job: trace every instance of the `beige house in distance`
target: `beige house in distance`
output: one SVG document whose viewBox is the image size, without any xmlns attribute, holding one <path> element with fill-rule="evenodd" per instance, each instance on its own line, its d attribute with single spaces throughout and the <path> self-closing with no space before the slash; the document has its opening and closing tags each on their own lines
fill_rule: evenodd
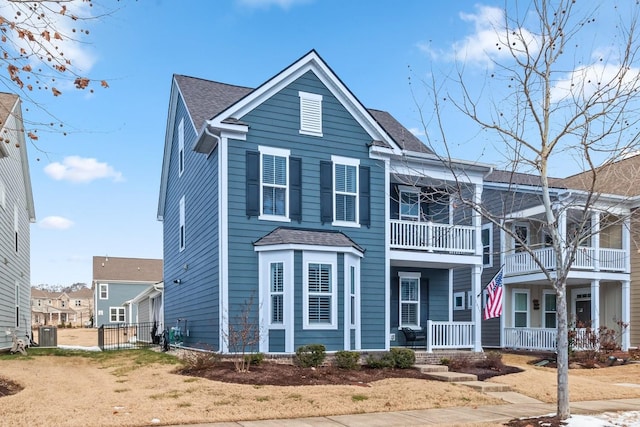
<svg viewBox="0 0 640 427">
<path fill-rule="evenodd" d="M 31 291 L 31 301 L 32 325 L 36 326 L 45 325 L 49 325 L 56 326 L 62 324 L 66 326 L 79 327 L 86 327 L 91 326 L 93 311 L 93 291 L 88 288 L 83 288 L 79 290 L 71 292 L 51 292 L 32 288 Z"/>
</svg>

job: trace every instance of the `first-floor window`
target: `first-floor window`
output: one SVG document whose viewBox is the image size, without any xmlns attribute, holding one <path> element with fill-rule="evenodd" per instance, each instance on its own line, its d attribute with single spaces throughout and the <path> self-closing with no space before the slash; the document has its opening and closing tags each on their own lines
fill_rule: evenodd
<svg viewBox="0 0 640 427">
<path fill-rule="evenodd" d="M 557 316 L 556 297 L 555 293 L 549 293 L 544 293 L 544 328 L 557 328 Z"/>
<path fill-rule="evenodd" d="M 125 311 L 124 307 L 110 307 L 110 322 L 125 322 Z"/>
<path fill-rule="evenodd" d="M 310 324 L 332 324 L 332 271 L 330 264 L 310 263 L 308 266 L 308 318 Z"/>
<path fill-rule="evenodd" d="M 336 282 L 337 260 L 337 255 L 333 253 L 304 252 L 303 256 L 304 270 L 304 324 L 305 328 L 328 329 L 333 329 L 337 328 L 337 286 Z"/>
<path fill-rule="evenodd" d="M 404 275 L 400 274 L 400 326 L 420 326 L 419 313 L 420 295 L 419 288 L 420 276 L 415 274 L 408 274 Z"/>
<path fill-rule="evenodd" d="M 357 306 L 356 301 L 356 270 L 355 266 L 350 266 L 349 272 L 349 278 L 350 282 L 349 286 L 350 290 L 350 324 L 352 327 L 356 325 L 356 310 Z"/>
<path fill-rule="evenodd" d="M 270 302 L 271 306 L 270 311 L 270 320 L 272 324 L 282 324 L 284 319 L 284 264 L 281 262 L 270 263 Z"/>
<path fill-rule="evenodd" d="M 514 327 L 528 327 L 528 292 L 520 292 L 514 291 Z"/>
<path fill-rule="evenodd" d="M 16 281 L 15 284 L 15 328 L 20 327 L 20 285 L 18 281 Z"/>
<path fill-rule="evenodd" d="M 465 308 L 465 292 L 455 292 L 454 295 L 454 300 L 453 309 L 456 310 L 464 310 Z"/>
</svg>

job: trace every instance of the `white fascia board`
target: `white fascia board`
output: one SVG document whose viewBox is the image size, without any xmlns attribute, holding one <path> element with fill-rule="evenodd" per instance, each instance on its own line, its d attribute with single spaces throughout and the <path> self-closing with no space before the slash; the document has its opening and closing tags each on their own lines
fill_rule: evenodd
<svg viewBox="0 0 640 427">
<path fill-rule="evenodd" d="M 295 250 L 304 251 L 326 252 L 339 253 L 347 253 L 355 255 L 361 258 L 365 255 L 354 247 L 324 246 L 311 245 L 293 244 L 279 244 L 275 245 L 266 245 L 254 246 L 254 252 L 281 251 L 291 251 Z"/>
<path fill-rule="evenodd" d="M 410 163 L 393 161 L 389 171 L 393 174 L 430 178 L 445 181 L 460 181 L 469 184 L 483 185 L 483 174 L 462 170 L 454 170 L 453 172 L 442 165 L 423 163 L 418 163 L 412 162 Z M 458 175 L 454 175 L 457 171 Z"/>
<path fill-rule="evenodd" d="M 312 51 L 263 84 L 241 100 L 221 112 L 215 117 L 211 119 L 210 124 L 215 127 L 224 127 L 223 120 L 232 117 L 236 119 L 240 119 L 260 104 L 266 99 L 309 71 L 314 71 L 316 75 L 322 82 L 367 132 L 375 140 L 382 140 L 394 148 L 393 153 L 401 153 L 400 149 L 393 140 L 371 116 L 371 115 L 350 91 L 324 62 L 316 52 Z"/>
</svg>

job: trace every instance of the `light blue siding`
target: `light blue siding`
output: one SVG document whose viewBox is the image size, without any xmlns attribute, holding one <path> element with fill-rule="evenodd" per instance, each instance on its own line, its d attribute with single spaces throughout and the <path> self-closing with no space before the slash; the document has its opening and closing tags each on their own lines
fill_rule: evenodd
<svg viewBox="0 0 640 427">
<path fill-rule="evenodd" d="M 108 291 L 108 299 L 102 299 L 98 298 L 96 302 L 96 307 L 98 311 L 95 316 L 95 324 L 98 326 L 122 322 L 118 321 L 112 322 L 110 318 L 110 308 L 115 307 L 124 307 L 125 317 L 124 323 L 133 323 L 136 319 L 136 312 L 134 307 L 132 312 L 130 313 L 128 304 L 125 308 L 125 303 L 133 298 L 145 290 L 151 285 L 147 284 L 125 283 L 107 283 Z"/>
<path fill-rule="evenodd" d="M 366 250 L 361 266 L 362 348 L 379 349 L 385 347 L 386 327 L 384 320 L 385 295 L 384 244 L 384 168 L 382 163 L 369 159 L 368 148 L 371 138 L 336 99 L 312 73 L 308 72 L 240 119 L 250 125 L 246 141 L 229 140 L 229 302 L 230 318 L 238 315 L 239 311 L 253 296 L 254 312 L 258 312 L 257 304 L 259 287 L 258 266 L 258 255 L 254 252 L 253 243 L 279 226 L 287 226 L 321 230 L 334 229 L 330 224 L 320 224 L 320 194 L 319 187 L 320 161 L 328 161 L 334 155 L 360 159 L 361 165 L 371 167 L 371 227 L 350 228 L 346 227 L 340 230 Z M 254 217 L 248 219 L 245 214 L 246 183 L 245 156 L 247 150 L 257 151 L 259 145 L 289 149 L 292 157 L 302 158 L 302 222 L 287 223 L 259 220 Z M 295 346 L 311 343 L 323 343 L 331 350 L 342 349 L 344 344 L 343 303 L 342 255 L 339 258 L 338 279 L 339 293 L 339 330 L 302 330 L 302 303 L 302 258 L 300 253 L 295 254 Z M 323 134 L 322 138 L 299 134 L 299 90 L 323 95 Z"/>
</svg>

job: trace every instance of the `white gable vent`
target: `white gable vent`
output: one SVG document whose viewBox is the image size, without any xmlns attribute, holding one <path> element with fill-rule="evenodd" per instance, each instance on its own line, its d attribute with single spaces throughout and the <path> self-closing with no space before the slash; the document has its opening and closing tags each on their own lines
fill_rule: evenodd
<svg viewBox="0 0 640 427">
<path fill-rule="evenodd" d="M 315 94 L 304 92 L 299 92 L 300 102 L 300 133 L 303 134 L 318 136 L 322 136 L 322 95 Z"/>
</svg>

